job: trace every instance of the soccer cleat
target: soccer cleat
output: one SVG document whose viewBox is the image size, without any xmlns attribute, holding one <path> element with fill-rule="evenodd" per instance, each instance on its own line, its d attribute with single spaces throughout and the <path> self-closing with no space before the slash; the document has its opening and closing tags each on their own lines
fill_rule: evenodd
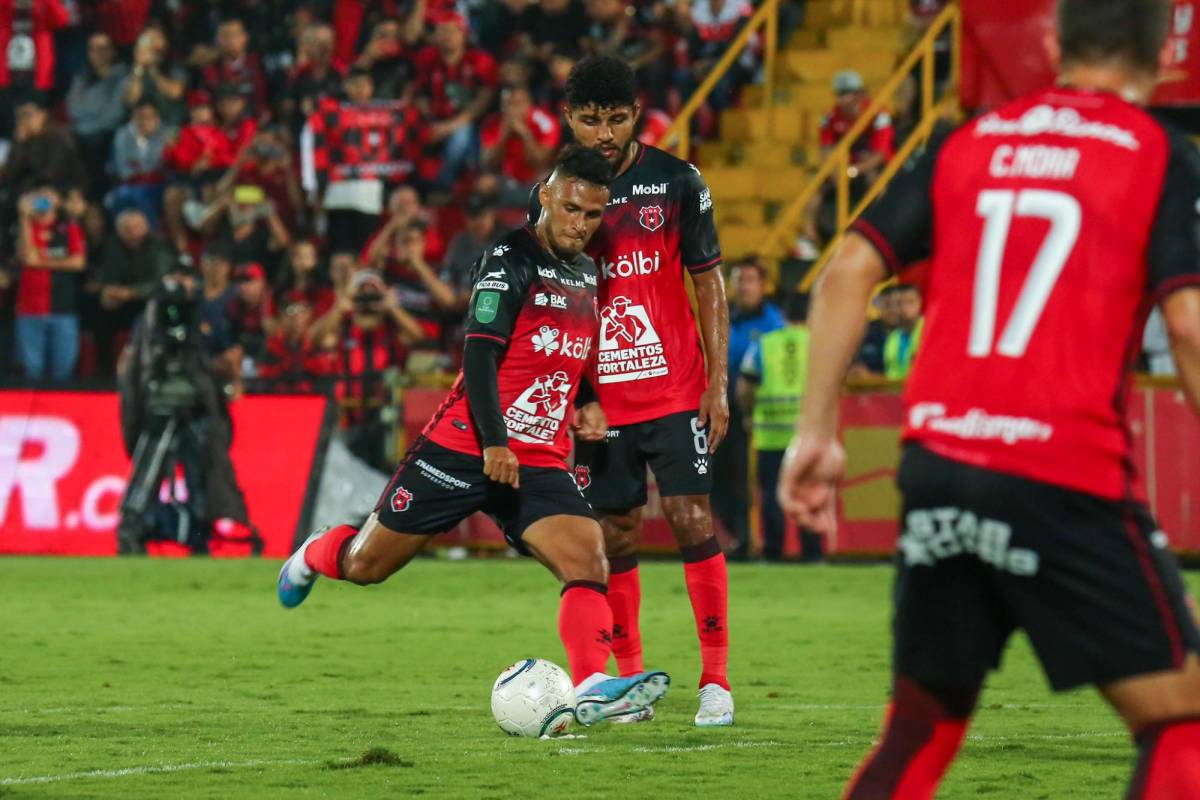
<svg viewBox="0 0 1200 800">
<path fill-rule="evenodd" d="M 715 727 L 732 726 L 734 722 L 734 704 L 731 692 L 714 683 L 708 683 L 699 690 L 700 706 L 695 718 L 695 727 Z"/>
<path fill-rule="evenodd" d="M 663 671 L 646 671 L 627 677 L 608 678 L 603 676 L 592 685 L 577 692 L 575 718 L 581 725 L 590 726 L 607 720 L 639 714 L 650 707 L 665 695 L 670 683 L 670 677 Z"/>
<path fill-rule="evenodd" d="M 615 717 L 611 720 L 614 723 L 619 723 L 624 724 L 628 723 L 649 722 L 654 720 L 655 714 L 653 706 L 647 706 L 640 711 L 633 714 L 623 716 Z"/>
<path fill-rule="evenodd" d="M 278 576 L 277 587 L 278 597 L 283 608 L 295 608 L 303 602 L 310 592 L 318 575 L 305 564 L 305 552 L 310 544 L 330 530 L 328 525 L 315 530 L 284 563 Z"/>
</svg>

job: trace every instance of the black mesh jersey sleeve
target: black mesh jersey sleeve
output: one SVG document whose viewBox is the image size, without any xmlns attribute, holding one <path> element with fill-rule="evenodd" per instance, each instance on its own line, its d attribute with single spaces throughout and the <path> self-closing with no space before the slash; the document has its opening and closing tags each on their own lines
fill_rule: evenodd
<svg viewBox="0 0 1200 800">
<path fill-rule="evenodd" d="M 485 252 L 473 269 L 473 287 L 466 318 L 465 340 L 483 339 L 492 341 L 502 346 L 507 346 L 515 323 L 523 305 L 529 286 L 529 268 L 519 251 L 506 242 L 507 238 Z"/>
<path fill-rule="evenodd" d="M 1200 284 L 1200 153 L 1187 138 L 1175 130 L 1167 128 L 1170 151 L 1157 213 L 1151 231 L 1147 249 L 1149 290 L 1157 301 L 1179 287 Z"/>
<path fill-rule="evenodd" d="M 868 239 L 879 252 L 891 273 L 896 273 L 908 266 L 928 258 L 931 254 L 934 213 L 932 199 L 932 190 L 936 166 L 944 144 L 950 132 L 936 132 L 926 147 L 912 158 L 893 179 L 883 194 L 867 208 L 851 229 Z"/>
<path fill-rule="evenodd" d="M 507 431 L 500 405 L 498 383 L 499 362 L 503 354 L 503 347 L 499 343 L 481 338 L 467 340 L 463 353 L 463 374 L 468 403 L 472 419 L 479 434 L 481 445 L 485 448 L 507 445 Z"/>
<path fill-rule="evenodd" d="M 689 272 L 697 274 L 716 268 L 721 264 L 722 258 L 717 231 L 713 217 L 711 193 L 699 171 L 690 163 L 673 183 L 675 200 L 679 205 L 679 244 L 682 263 Z"/>
</svg>

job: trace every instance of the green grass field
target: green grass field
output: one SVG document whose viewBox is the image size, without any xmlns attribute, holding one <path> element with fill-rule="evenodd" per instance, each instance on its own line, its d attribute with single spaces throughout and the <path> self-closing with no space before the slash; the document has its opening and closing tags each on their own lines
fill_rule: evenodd
<svg viewBox="0 0 1200 800">
<path fill-rule="evenodd" d="M 731 567 L 731 675 L 739 712 L 735 729 L 693 729 L 698 658 L 681 568 L 668 562 L 643 566 L 643 630 L 648 666 L 670 670 L 675 682 L 652 724 L 588 730 L 585 738 L 553 741 L 510 739 L 497 730 L 488 711 L 490 684 L 505 665 L 528 654 L 566 663 L 555 633 L 557 586 L 534 563 L 499 560 L 466 562 L 420 561 L 382 586 L 366 589 L 322 581 L 303 608 L 285 613 L 274 599 L 275 562 L 9 559 L 0 559 L 0 798 L 412 797 L 833 798 L 877 733 L 888 684 L 888 594 L 892 577 L 889 567 Z M 1051 696 L 1021 640 L 990 685 L 970 739 L 940 794 L 946 798 L 1120 798 L 1133 750 L 1114 716 L 1090 692 Z"/>
</svg>

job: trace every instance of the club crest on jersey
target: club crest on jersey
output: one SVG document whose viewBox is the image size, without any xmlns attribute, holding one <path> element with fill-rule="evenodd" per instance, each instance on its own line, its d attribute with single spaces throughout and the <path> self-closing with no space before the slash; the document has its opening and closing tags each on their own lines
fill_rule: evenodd
<svg viewBox="0 0 1200 800">
<path fill-rule="evenodd" d="M 406 511 L 409 507 L 413 499 L 412 493 L 404 487 L 397 487 L 391 498 L 390 504 L 393 511 L 398 513 Z"/>
<path fill-rule="evenodd" d="M 574 474 L 575 482 L 579 490 L 585 490 L 590 487 L 591 483 L 590 466 L 586 465 L 576 465 Z"/>
<path fill-rule="evenodd" d="M 665 221 L 665 215 L 662 206 L 647 206 L 640 209 L 639 214 L 639 221 L 642 227 L 652 232 L 656 231 L 664 225 Z"/>
</svg>

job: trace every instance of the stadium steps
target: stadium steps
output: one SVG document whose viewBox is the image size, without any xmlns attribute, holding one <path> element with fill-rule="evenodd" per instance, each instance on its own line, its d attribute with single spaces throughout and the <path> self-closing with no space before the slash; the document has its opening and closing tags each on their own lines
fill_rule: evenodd
<svg viewBox="0 0 1200 800">
<path fill-rule="evenodd" d="M 717 221 L 724 251 L 733 257 L 754 253 L 765 228 L 780 205 L 790 199 L 808 180 L 820 159 L 819 133 L 821 121 L 833 103 L 832 78 L 841 69 L 854 69 L 861 74 L 869 91 L 875 92 L 887 81 L 906 43 L 906 0 L 808 0 L 805 23 L 779 52 L 774 85 L 774 114 L 762 111 L 762 86 L 749 86 L 743 92 L 741 107 L 720 113 L 718 140 L 701 145 L 696 155 L 717 204 Z"/>
</svg>

